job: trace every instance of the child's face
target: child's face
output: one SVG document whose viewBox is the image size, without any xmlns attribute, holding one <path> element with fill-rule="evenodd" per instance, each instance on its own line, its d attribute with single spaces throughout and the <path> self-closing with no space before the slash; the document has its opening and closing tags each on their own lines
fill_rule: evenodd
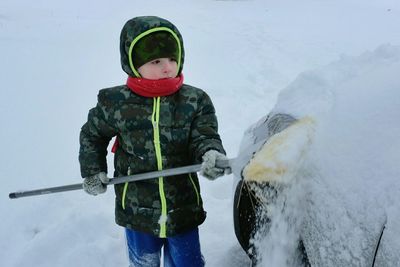
<svg viewBox="0 0 400 267">
<path fill-rule="evenodd" d="M 177 62 L 174 60 L 170 58 L 159 58 L 148 62 L 138 68 L 138 71 L 141 76 L 146 79 L 150 79 L 155 80 L 167 78 L 173 78 L 177 76 L 178 69 Z"/>
</svg>

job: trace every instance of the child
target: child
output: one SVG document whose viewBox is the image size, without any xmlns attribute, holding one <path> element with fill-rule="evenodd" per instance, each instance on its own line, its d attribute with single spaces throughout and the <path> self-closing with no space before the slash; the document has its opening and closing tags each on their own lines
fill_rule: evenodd
<svg viewBox="0 0 400 267">
<path fill-rule="evenodd" d="M 108 144 L 112 137 L 117 136 L 113 149 L 114 153 L 115 177 L 177 167 L 202 162 L 202 175 L 212 180 L 224 174 L 224 170 L 215 166 L 215 161 L 227 159 L 217 129 L 217 120 L 214 107 L 208 95 L 200 89 L 184 84 L 182 72 L 184 57 L 184 50 L 182 38 L 177 28 L 167 20 L 157 17 L 137 17 L 128 21 L 122 29 L 120 47 L 122 68 L 129 76 L 126 84 L 99 91 L 97 106 L 89 111 L 88 120 L 81 129 L 79 157 L 84 189 L 88 194 L 95 195 L 106 192 L 107 174 L 106 156 Z M 198 227 L 205 219 L 207 213 L 203 210 L 197 173 L 187 174 L 115 185 L 115 218 L 118 225 L 125 227 L 130 266 L 159 266 L 162 246 L 164 249 L 164 266 L 205 266 L 200 250 Z"/>
</svg>

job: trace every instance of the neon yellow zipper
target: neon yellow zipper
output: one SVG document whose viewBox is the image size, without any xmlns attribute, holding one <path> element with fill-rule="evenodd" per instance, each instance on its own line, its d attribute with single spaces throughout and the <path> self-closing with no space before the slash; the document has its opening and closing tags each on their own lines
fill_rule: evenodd
<svg viewBox="0 0 400 267">
<path fill-rule="evenodd" d="M 154 133 L 154 144 L 156 155 L 157 162 L 157 166 L 158 170 L 163 170 L 162 162 L 162 158 L 160 142 L 159 124 L 160 110 L 160 97 L 154 97 L 153 108 L 152 121 Z M 166 229 L 167 211 L 167 207 L 165 194 L 164 189 L 163 177 L 159 177 L 159 191 L 161 203 L 161 216 L 159 221 L 160 227 L 160 232 L 159 236 L 162 238 L 166 238 Z"/>
<path fill-rule="evenodd" d="M 162 158 L 160 142 L 159 126 L 160 108 L 160 97 L 156 97 L 152 99 L 154 100 L 153 105 L 152 122 L 154 134 L 154 145 L 156 154 L 157 164 L 157 170 L 163 170 L 162 162 Z M 164 189 L 163 177 L 158 177 L 159 187 L 159 191 L 161 203 L 161 217 L 159 222 L 160 224 L 160 237 L 165 239 L 166 235 L 166 230 L 167 208 L 166 199 Z M 124 185 L 122 197 L 122 208 L 125 209 L 125 200 L 128 187 L 128 181 Z M 131 175 L 131 171 L 129 166 L 128 171 L 128 175 Z M 196 187 L 195 188 L 198 195 Z M 194 184 L 192 180 L 193 186 Z"/>
</svg>

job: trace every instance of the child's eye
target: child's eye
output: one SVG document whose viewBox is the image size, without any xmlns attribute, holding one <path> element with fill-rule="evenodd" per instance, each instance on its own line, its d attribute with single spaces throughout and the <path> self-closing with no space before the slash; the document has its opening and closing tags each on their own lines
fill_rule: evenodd
<svg viewBox="0 0 400 267">
<path fill-rule="evenodd" d="M 178 62 L 173 58 L 169 58 L 170 61 L 173 62 Z"/>
<path fill-rule="evenodd" d="M 160 62 L 160 60 L 155 60 L 150 63 L 152 64 L 159 64 Z"/>
</svg>

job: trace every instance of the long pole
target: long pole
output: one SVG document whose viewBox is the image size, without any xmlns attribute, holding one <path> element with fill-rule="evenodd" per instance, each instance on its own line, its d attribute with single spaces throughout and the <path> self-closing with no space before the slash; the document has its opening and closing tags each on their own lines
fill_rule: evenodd
<svg viewBox="0 0 400 267">
<path fill-rule="evenodd" d="M 159 171 L 155 171 L 126 176 L 118 177 L 110 179 L 107 185 L 118 184 L 128 182 L 151 179 L 159 177 L 165 177 L 182 174 L 197 172 L 201 170 L 201 164 L 200 164 L 186 166 L 168 169 Z M 55 187 L 44 188 L 40 189 L 25 191 L 21 191 L 13 192 L 9 194 L 9 198 L 12 199 L 40 195 L 56 193 L 70 191 L 83 189 L 83 184 L 79 183 L 77 184 L 73 184 Z M 229 168 L 231 163 L 230 164 L 231 159 L 227 161 L 221 161 L 217 162 L 217 166 L 224 168 Z"/>
</svg>

